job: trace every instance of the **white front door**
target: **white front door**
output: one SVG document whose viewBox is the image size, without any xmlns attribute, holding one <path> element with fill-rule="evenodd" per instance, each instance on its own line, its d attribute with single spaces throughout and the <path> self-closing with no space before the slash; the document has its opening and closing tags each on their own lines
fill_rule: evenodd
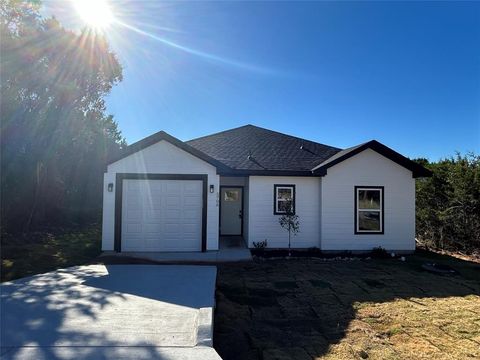
<svg viewBox="0 0 480 360">
<path fill-rule="evenodd" d="M 220 235 L 242 235 L 242 221 L 243 213 L 242 215 L 243 189 L 240 187 L 221 187 L 221 199 L 220 228 Z"/>
<path fill-rule="evenodd" d="M 145 180 L 129 179 L 123 181 L 121 246 L 123 251 L 201 251 L 202 239 L 202 181 L 192 180 Z"/>
</svg>

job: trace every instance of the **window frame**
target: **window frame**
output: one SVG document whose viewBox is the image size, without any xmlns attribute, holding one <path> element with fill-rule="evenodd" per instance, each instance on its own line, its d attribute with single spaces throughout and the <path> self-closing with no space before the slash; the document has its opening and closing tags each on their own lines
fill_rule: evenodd
<svg viewBox="0 0 480 360">
<path fill-rule="evenodd" d="M 359 235 L 380 235 L 384 234 L 384 223 L 385 213 L 384 208 L 385 204 L 384 195 L 384 186 L 355 186 L 354 189 L 354 234 Z M 380 191 L 380 209 L 358 209 L 358 198 L 359 190 L 376 190 Z M 380 230 L 359 230 L 359 212 L 361 211 L 379 212 L 380 216 Z"/>
<path fill-rule="evenodd" d="M 273 199 L 273 211 L 274 215 L 283 215 L 290 214 L 295 215 L 296 211 L 296 193 L 295 184 L 274 184 Z M 278 202 L 277 197 L 277 190 L 280 188 L 291 188 L 292 190 L 292 208 L 293 208 L 291 213 L 284 211 L 278 211 L 277 206 Z"/>
</svg>

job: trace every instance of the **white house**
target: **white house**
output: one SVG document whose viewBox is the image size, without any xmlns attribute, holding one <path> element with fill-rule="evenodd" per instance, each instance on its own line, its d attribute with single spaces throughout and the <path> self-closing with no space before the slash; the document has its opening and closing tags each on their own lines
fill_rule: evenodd
<svg viewBox="0 0 480 360">
<path fill-rule="evenodd" d="M 278 217 L 291 210 L 299 217 L 300 231 L 292 240 L 292 248 L 316 247 L 324 251 L 351 251 L 370 250 L 377 247 L 398 251 L 413 251 L 415 247 L 415 178 L 432 175 L 426 169 L 375 140 L 344 150 L 250 125 L 183 142 L 161 131 L 129 146 L 122 156 L 111 161 L 104 176 L 103 223 L 102 250 L 155 252 L 168 251 L 203 251 L 218 250 L 221 239 L 231 236 L 241 237 L 249 248 L 256 242 L 267 240 L 269 248 L 284 248 L 288 246 L 288 238 L 278 222 Z"/>
</svg>

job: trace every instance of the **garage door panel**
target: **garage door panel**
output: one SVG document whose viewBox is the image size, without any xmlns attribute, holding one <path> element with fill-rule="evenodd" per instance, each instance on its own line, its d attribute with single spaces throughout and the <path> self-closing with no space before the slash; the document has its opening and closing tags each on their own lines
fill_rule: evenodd
<svg viewBox="0 0 480 360">
<path fill-rule="evenodd" d="M 144 184 L 148 187 L 153 191 L 161 193 L 164 187 L 164 184 L 160 182 L 154 182 L 152 181 L 147 184 Z"/>
<path fill-rule="evenodd" d="M 137 207 L 138 205 L 138 208 L 141 204 L 141 199 L 138 194 L 140 194 L 139 191 L 136 195 L 133 194 L 129 196 L 128 195 L 127 202 L 130 204 Z"/>
<path fill-rule="evenodd" d="M 203 183 L 199 180 L 129 180 L 124 180 L 122 207 L 122 249 L 132 251 L 200 251 L 202 242 Z"/>
<path fill-rule="evenodd" d="M 172 194 L 181 194 L 182 190 L 182 183 L 181 185 L 180 181 L 168 181 L 166 184 L 166 189 L 167 193 Z"/>
<path fill-rule="evenodd" d="M 178 207 L 178 209 L 181 205 L 181 199 L 179 195 L 177 196 L 167 196 L 166 201 L 166 206 L 169 207 Z"/>
<path fill-rule="evenodd" d="M 181 221 L 182 215 L 182 214 L 181 210 L 177 210 L 167 209 L 165 212 L 165 221 L 170 222 L 177 222 Z"/>
<path fill-rule="evenodd" d="M 150 210 L 161 210 L 165 207 L 164 206 L 161 201 L 153 201 L 147 204 L 147 205 Z"/>
<path fill-rule="evenodd" d="M 140 223 L 128 223 L 126 229 L 127 233 L 130 234 L 141 234 L 142 230 L 142 224 Z"/>
<path fill-rule="evenodd" d="M 172 237 L 172 235 L 174 239 L 178 239 L 177 235 L 181 233 L 182 231 L 182 227 L 180 224 L 176 223 L 166 223 L 164 227 L 164 231 L 166 238 Z"/>
<path fill-rule="evenodd" d="M 202 192 L 202 183 L 189 183 L 185 185 L 184 189 L 184 193 L 187 194 L 197 194 Z"/>
<path fill-rule="evenodd" d="M 126 187 L 127 189 L 132 191 L 135 190 L 139 190 L 142 185 L 140 182 L 132 181 L 127 181 Z"/>
<path fill-rule="evenodd" d="M 148 210 L 146 213 L 146 217 L 148 221 L 153 221 L 157 220 L 160 221 L 162 213 L 162 210 L 157 210 L 153 209 L 155 210 Z"/>
<path fill-rule="evenodd" d="M 158 235 L 162 230 L 162 225 L 153 223 L 154 224 L 145 224 L 144 226 L 144 230 L 146 234 L 152 233 L 153 234 L 157 237 L 158 237 Z"/>
<path fill-rule="evenodd" d="M 198 229 L 193 229 L 189 230 L 185 229 L 183 233 L 183 238 L 187 240 L 195 240 L 197 239 L 197 235 Z"/>
<path fill-rule="evenodd" d="M 198 218 L 201 214 L 202 213 L 201 209 L 188 209 L 183 212 L 183 216 L 184 220 L 194 220 Z"/>
<path fill-rule="evenodd" d="M 146 248 L 152 249 L 156 249 L 159 248 L 158 237 L 151 237 L 153 238 L 148 238 L 144 239 L 144 243 Z"/>
<path fill-rule="evenodd" d="M 130 221 L 138 221 L 142 219 L 142 211 L 136 210 L 127 210 L 126 215 L 127 220 Z"/>
<path fill-rule="evenodd" d="M 183 205 L 189 207 L 196 207 L 201 206 L 201 199 L 198 199 L 198 197 L 190 196 L 185 196 L 183 199 Z"/>
</svg>

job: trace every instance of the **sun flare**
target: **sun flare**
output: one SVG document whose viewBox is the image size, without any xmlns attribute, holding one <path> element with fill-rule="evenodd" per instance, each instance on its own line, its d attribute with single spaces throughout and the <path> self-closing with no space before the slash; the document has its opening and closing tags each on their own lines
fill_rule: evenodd
<svg viewBox="0 0 480 360">
<path fill-rule="evenodd" d="M 104 29 L 108 27 L 113 21 L 114 17 L 111 10 L 107 0 L 73 0 L 74 7 L 78 14 L 81 19 L 90 27 L 97 29 Z"/>
</svg>

